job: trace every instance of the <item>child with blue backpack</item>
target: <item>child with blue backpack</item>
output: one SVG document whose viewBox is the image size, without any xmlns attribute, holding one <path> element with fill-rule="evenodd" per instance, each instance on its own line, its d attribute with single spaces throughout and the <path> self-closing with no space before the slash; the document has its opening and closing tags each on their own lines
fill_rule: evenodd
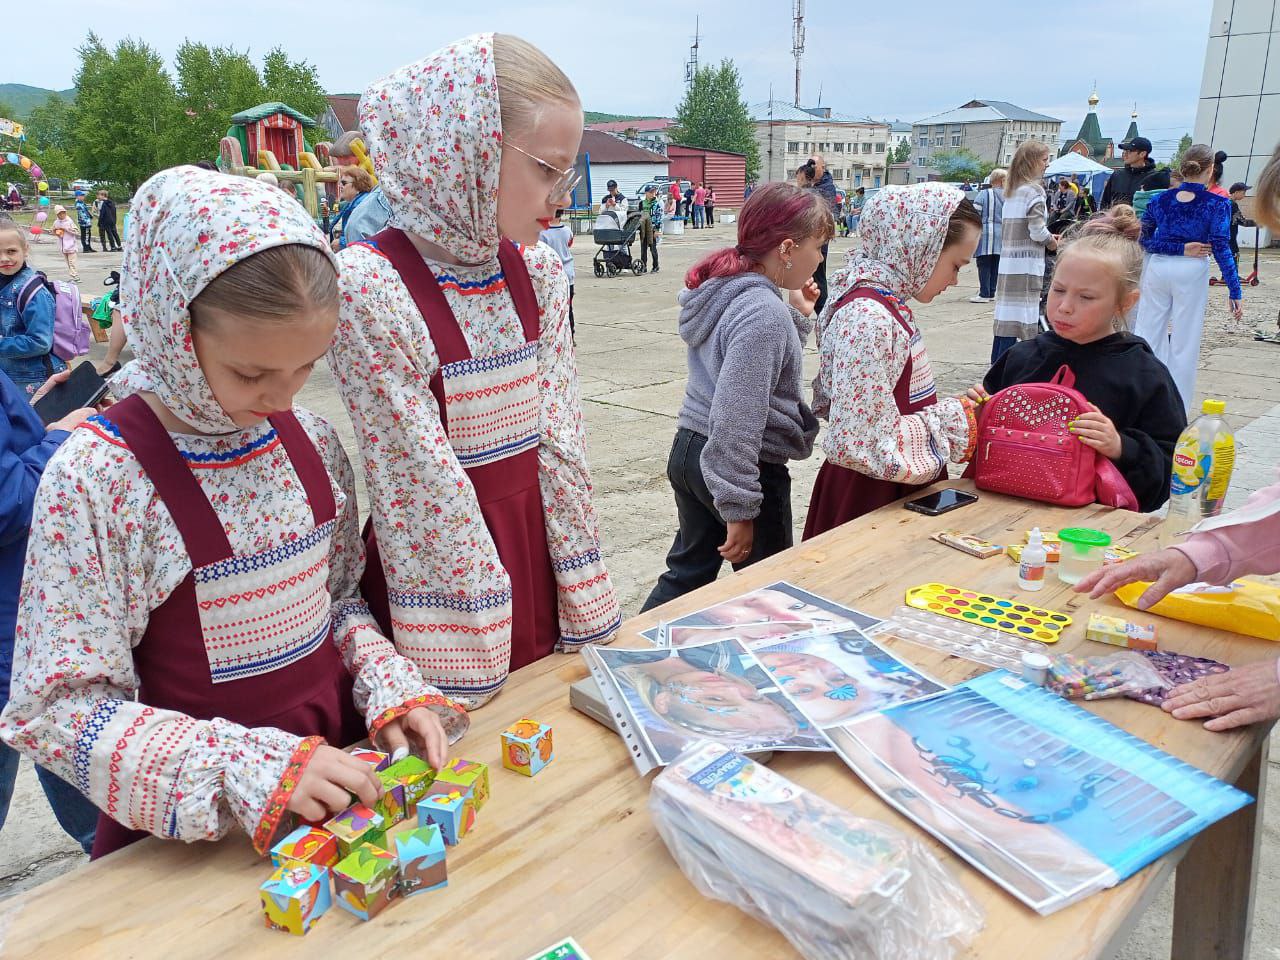
<svg viewBox="0 0 1280 960">
<path fill-rule="evenodd" d="M 11 219 L 0 219 L 0 368 L 28 398 L 52 375 L 66 368 L 66 363 L 54 353 L 55 299 L 41 276 L 26 263 L 28 249 L 25 231 Z"/>
</svg>

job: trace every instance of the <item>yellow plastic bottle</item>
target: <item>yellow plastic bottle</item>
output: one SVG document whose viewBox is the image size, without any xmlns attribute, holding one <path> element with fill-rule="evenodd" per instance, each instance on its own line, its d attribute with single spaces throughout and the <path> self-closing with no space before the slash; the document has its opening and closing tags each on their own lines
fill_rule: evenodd
<svg viewBox="0 0 1280 960">
<path fill-rule="evenodd" d="M 1168 514 L 1159 538 L 1162 547 L 1178 543 L 1178 537 L 1204 518 L 1215 516 L 1221 512 L 1235 463 L 1235 445 L 1233 433 L 1223 418 L 1225 401 L 1208 399 L 1203 403 L 1201 416 L 1186 427 L 1176 444 L 1173 459 Z"/>
</svg>

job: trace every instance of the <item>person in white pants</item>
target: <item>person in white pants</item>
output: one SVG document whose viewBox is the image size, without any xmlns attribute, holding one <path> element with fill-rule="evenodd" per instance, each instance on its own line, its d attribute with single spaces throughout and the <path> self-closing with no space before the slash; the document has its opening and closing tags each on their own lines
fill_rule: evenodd
<svg viewBox="0 0 1280 960">
<path fill-rule="evenodd" d="M 1214 174 L 1214 156 L 1211 147 L 1197 143 L 1187 150 L 1181 165 L 1183 181 L 1179 188 L 1167 190 L 1152 198 L 1143 214 L 1141 243 L 1149 255 L 1143 272 L 1134 333 L 1146 340 L 1171 373 L 1187 411 L 1193 408 L 1200 347 L 1209 290 L 1209 254 L 1213 255 L 1229 289 L 1231 312 L 1237 320 L 1243 316 L 1241 287 L 1235 260 L 1230 248 L 1230 200 L 1209 192 L 1206 186 Z"/>
</svg>

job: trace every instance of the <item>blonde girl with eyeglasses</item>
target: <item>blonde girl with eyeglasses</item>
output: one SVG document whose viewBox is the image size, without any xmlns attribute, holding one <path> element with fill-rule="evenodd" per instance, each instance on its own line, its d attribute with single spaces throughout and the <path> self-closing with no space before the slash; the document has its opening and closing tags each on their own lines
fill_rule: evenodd
<svg viewBox="0 0 1280 960">
<path fill-rule="evenodd" d="M 364 593 L 398 650 L 461 702 L 475 708 L 497 694 L 511 671 L 550 654 L 612 640 L 619 626 L 619 605 L 600 552 L 569 319 L 569 289 L 559 256 L 537 241 L 576 186 L 583 111 L 572 83 L 540 50 L 513 36 L 484 34 L 460 40 L 375 82 L 360 101 L 359 122 L 392 216 L 388 228 L 342 252 L 342 309 L 329 360 L 353 422 L 365 470 L 372 515 Z"/>
</svg>

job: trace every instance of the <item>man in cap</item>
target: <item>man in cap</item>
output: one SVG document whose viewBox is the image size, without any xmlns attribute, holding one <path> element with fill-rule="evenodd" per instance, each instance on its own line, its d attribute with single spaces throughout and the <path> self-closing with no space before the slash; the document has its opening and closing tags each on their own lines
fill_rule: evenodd
<svg viewBox="0 0 1280 960">
<path fill-rule="evenodd" d="M 1152 144 L 1146 137 L 1134 137 L 1133 139 L 1120 144 L 1125 166 L 1110 177 L 1104 189 L 1099 209 L 1106 209 L 1115 204 L 1132 204 L 1135 193 L 1141 190 L 1157 190 L 1170 188 L 1168 169 L 1157 170 L 1154 161 L 1150 159 Z"/>
</svg>

